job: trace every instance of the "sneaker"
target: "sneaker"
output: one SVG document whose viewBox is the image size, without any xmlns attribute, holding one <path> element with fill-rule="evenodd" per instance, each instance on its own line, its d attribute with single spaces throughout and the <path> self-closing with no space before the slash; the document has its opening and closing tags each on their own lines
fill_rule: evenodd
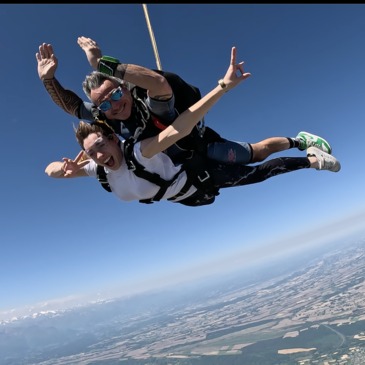
<svg viewBox="0 0 365 365">
<path fill-rule="evenodd" d="M 315 156 L 318 160 L 319 166 L 316 170 L 326 170 L 334 172 L 336 172 L 340 171 L 341 167 L 340 162 L 333 156 L 323 151 L 316 147 L 309 147 L 307 150 L 307 157 L 311 156 Z"/>
<path fill-rule="evenodd" d="M 310 147 L 316 147 L 329 154 L 331 154 L 332 150 L 332 149 L 329 143 L 324 139 L 323 138 L 313 134 L 306 132 L 302 131 L 300 132 L 299 132 L 296 138 L 299 140 L 299 145 L 298 149 L 303 151 L 309 148 Z"/>
</svg>

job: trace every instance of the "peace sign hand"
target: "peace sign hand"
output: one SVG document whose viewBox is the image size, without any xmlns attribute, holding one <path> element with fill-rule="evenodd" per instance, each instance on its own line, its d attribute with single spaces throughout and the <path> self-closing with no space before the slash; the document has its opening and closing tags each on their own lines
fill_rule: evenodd
<svg viewBox="0 0 365 365">
<path fill-rule="evenodd" d="M 90 162 L 90 160 L 84 151 L 80 151 L 78 155 L 76 156 L 74 160 L 65 157 L 61 159 L 64 161 L 62 168 L 63 174 L 64 172 L 64 177 L 75 177 L 80 170 Z"/>
</svg>

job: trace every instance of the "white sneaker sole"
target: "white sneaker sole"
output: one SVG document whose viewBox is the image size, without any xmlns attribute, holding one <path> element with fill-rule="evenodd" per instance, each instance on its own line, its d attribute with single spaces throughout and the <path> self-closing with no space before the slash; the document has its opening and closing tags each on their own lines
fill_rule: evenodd
<svg viewBox="0 0 365 365">
<path fill-rule="evenodd" d="M 319 168 L 316 170 L 325 170 L 333 172 L 337 172 L 341 170 L 341 165 L 339 161 L 333 156 L 327 153 L 316 147 L 309 147 L 307 150 L 307 156 L 311 156 L 311 155 L 316 157 L 319 163 Z"/>
</svg>

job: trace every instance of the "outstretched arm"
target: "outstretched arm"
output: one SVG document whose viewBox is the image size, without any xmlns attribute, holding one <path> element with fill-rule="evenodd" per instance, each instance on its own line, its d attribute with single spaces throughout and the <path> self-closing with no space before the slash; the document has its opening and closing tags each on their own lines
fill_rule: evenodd
<svg viewBox="0 0 365 365">
<path fill-rule="evenodd" d="M 172 97 L 172 89 L 165 77 L 150 69 L 137 65 L 132 64 L 116 63 L 112 75 L 147 90 L 150 97 L 160 100 L 166 100 Z M 102 56 L 102 52 L 97 42 L 90 38 L 82 36 L 76 40 L 85 53 L 90 65 L 94 70 L 98 70 L 99 63 Z"/>
<path fill-rule="evenodd" d="M 86 165 L 90 162 L 90 161 L 84 151 L 80 151 L 74 160 L 67 158 L 63 158 L 62 161 L 58 161 L 52 162 L 46 167 L 45 172 L 49 177 L 58 178 L 72 178 L 79 177 L 88 176 L 86 172 L 81 168 Z"/>
<path fill-rule="evenodd" d="M 55 73 L 58 65 L 58 61 L 53 51 L 52 45 L 44 43 L 39 46 L 39 52 L 36 53 L 36 57 L 38 66 L 38 74 L 40 79 L 43 83 L 48 93 L 54 102 L 56 104 L 67 113 L 75 116 L 78 118 L 82 118 L 92 120 L 92 115 L 89 116 L 87 112 L 80 112 L 80 110 L 83 105 L 83 101 L 72 91 L 64 89 L 55 77 Z"/>
<path fill-rule="evenodd" d="M 203 117 L 209 110 L 223 95 L 225 93 L 236 86 L 251 75 L 250 73 L 245 73 L 243 67 L 243 62 L 236 64 L 236 48 L 232 46 L 230 65 L 223 79 L 219 80 L 217 86 L 196 103 L 189 108 L 184 112 L 178 116 L 174 122 L 156 136 L 145 140 L 141 142 L 141 151 L 143 156 L 149 158 L 162 151 L 163 151 L 190 133 L 193 128 Z"/>
</svg>

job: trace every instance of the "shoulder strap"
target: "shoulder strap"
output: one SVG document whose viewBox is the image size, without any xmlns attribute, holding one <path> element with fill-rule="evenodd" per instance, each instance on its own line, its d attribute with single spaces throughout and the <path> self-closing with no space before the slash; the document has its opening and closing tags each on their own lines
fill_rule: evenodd
<svg viewBox="0 0 365 365">
<path fill-rule="evenodd" d="M 170 185 L 172 184 L 181 172 L 186 171 L 188 176 L 188 180 L 180 192 L 175 197 L 168 199 L 170 200 L 186 193 L 192 184 L 205 191 L 219 195 L 218 190 L 212 184 L 211 177 L 209 173 L 209 169 L 206 157 L 202 157 L 201 155 L 195 153 L 193 158 L 186 161 L 178 172 L 169 180 L 164 180 L 158 174 L 147 171 L 144 166 L 137 161 L 133 153 L 134 141 L 132 137 L 124 142 L 124 157 L 128 167 L 137 176 L 151 182 L 160 187 L 159 191 L 157 193 L 153 198 L 141 200 L 138 202 L 143 203 L 150 204 L 161 199 Z M 102 186 L 106 191 L 111 192 L 104 166 L 97 165 L 97 177 Z"/>
<path fill-rule="evenodd" d="M 141 98 L 138 95 L 138 89 L 139 88 L 135 87 L 132 91 L 132 95 L 134 100 L 134 105 L 137 116 L 135 120 L 137 127 L 134 132 L 133 136 L 135 140 L 137 140 L 145 129 L 148 121 L 150 118 L 150 113 L 148 108 Z"/>
<path fill-rule="evenodd" d="M 146 203 L 151 203 L 154 201 L 158 201 L 162 198 L 165 193 L 167 189 L 177 177 L 183 170 L 182 168 L 171 180 L 165 180 L 160 177 L 160 175 L 146 171 L 144 166 L 139 163 L 134 156 L 133 152 L 133 148 L 134 144 L 133 137 L 127 141 L 125 141 L 124 148 L 124 157 L 126 161 L 128 168 L 133 171 L 135 175 L 139 177 L 149 181 L 160 187 L 160 189 L 156 195 L 153 198 L 145 200 L 141 200 L 141 202 Z M 110 192 L 112 191 L 109 185 L 104 167 L 100 165 L 97 165 L 97 178 L 98 180 L 106 191 Z"/>
<path fill-rule="evenodd" d="M 111 192 L 111 189 L 109 185 L 104 167 L 100 165 L 97 165 L 97 178 L 99 182 L 100 182 L 102 186 L 106 191 Z"/>
</svg>

